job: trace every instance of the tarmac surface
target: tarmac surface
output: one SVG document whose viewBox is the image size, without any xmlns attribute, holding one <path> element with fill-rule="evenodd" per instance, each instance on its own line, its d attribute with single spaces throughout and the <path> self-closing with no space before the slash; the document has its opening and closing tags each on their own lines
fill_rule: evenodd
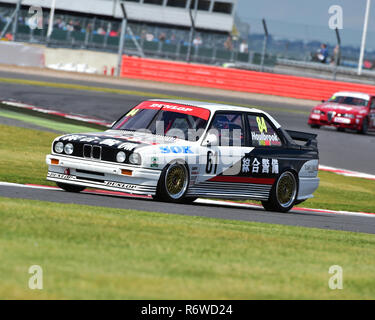
<svg viewBox="0 0 375 320">
<path fill-rule="evenodd" d="M 262 96 L 237 94 L 233 93 L 216 95 L 208 93 L 207 88 L 200 93 L 200 88 L 195 88 L 195 92 L 179 90 L 166 84 L 164 89 L 152 87 L 148 92 L 144 84 L 140 87 L 136 81 L 133 85 L 109 82 L 108 84 L 94 81 L 61 78 L 42 75 L 15 73 L 7 71 L 0 71 L 0 78 L 23 79 L 63 84 L 67 83 L 93 87 L 110 88 L 145 92 L 145 94 L 118 94 L 103 92 L 99 90 L 80 90 L 55 87 L 4 82 L 0 82 L 0 100 L 11 100 L 68 113 L 76 113 L 99 118 L 109 121 L 114 121 L 141 101 L 151 98 L 155 98 L 155 94 L 168 94 L 179 97 L 209 100 L 218 100 L 232 104 L 247 104 L 262 108 L 276 118 L 285 129 L 317 133 L 320 153 L 320 163 L 327 166 L 375 174 L 375 134 L 363 135 L 352 132 L 338 132 L 331 128 L 317 130 L 313 130 L 307 126 L 308 115 L 312 105 L 311 101 L 299 101 L 269 97 L 263 100 Z M 249 221 L 347 231 L 370 233 L 375 233 L 375 216 L 337 214 L 296 211 L 287 214 L 267 212 L 260 208 L 248 208 L 198 203 L 187 205 L 156 202 L 146 199 L 119 197 L 89 193 L 75 194 L 64 192 L 60 190 L 28 188 L 18 186 L 0 185 L 0 196 L 5 197 L 31 199 L 47 201 L 139 210 L 196 216 L 200 216 L 234 220 Z M 8 120 L 2 117 L 1 121 L 13 125 L 23 125 L 15 120 Z"/>
<path fill-rule="evenodd" d="M 157 202 L 150 199 L 121 196 L 114 196 L 107 193 L 101 194 L 95 192 L 69 193 L 56 188 L 47 188 L 29 187 L 21 185 L 2 185 L 0 182 L 0 197 L 29 199 L 70 204 L 88 205 L 92 206 L 112 208 L 127 209 L 174 214 L 243 221 L 247 221 L 305 227 L 336 230 L 375 234 L 375 215 L 362 215 L 338 214 L 295 210 L 288 213 L 267 212 L 260 208 L 244 208 L 240 206 L 237 207 L 232 204 L 225 205 L 208 203 L 208 204 L 198 202 L 191 204 L 177 204 L 162 202 Z"/>
<path fill-rule="evenodd" d="M 150 89 L 150 95 L 119 94 L 90 90 L 80 90 L 0 82 L 0 100 L 12 100 L 68 113 L 76 113 L 99 118 L 112 122 L 116 120 L 130 109 L 140 102 L 150 98 L 155 98 L 154 94 L 168 94 L 185 98 L 212 100 L 218 100 L 232 104 L 246 104 L 255 106 L 268 112 L 286 129 L 317 133 L 320 153 L 320 163 L 323 165 L 366 173 L 375 174 L 375 132 L 367 135 L 362 135 L 355 132 L 338 132 L 333 128 L 312 129 L 307 125 L 308 115 L 311 108 L 311 101 L 284 99 L 277 97 L 273 100 L 269 97 L 262 102 L 262 96 L 250 95 L 246 97 L 239 93 L 240 97 L 236 98 L 236 93 L 229 92 L 226 97 L 222 91 L 220 96 L 207 94 L 207 89 L 203 89 L 204 93 L 199 93 L 201 88 L 193 88 L 196 92 L 179 91 L 172 85 L 164 84 L 165 89 L 155 88 Z M 0 78 L 27 79 L 25 80 L 43 81 L 51 83 L 67 83 L 93 87 L 112 88 L 145 92 L 145 83 L 141 88 L 136 80 L 133 86 L 129 86 L 129 80 L 126 81 L 126 85 L 114 84 L 109 80 L 108 84 L 101 82 L 83 80 L 55 78 L 47 76 L 13 73 L 6 71 L 0 71 Z"/>
</svg>

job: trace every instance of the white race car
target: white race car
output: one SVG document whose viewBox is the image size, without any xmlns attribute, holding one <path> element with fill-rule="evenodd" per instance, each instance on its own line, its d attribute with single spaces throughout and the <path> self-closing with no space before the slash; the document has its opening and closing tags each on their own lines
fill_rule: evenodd
<svg viewBox="0 0 375 320">
<path fill-rule="evenodd" d="M 318 153 L 316 135 L 285 130 L 268 114 L 260 110 L 234 106 L 191 101 L 153 100 L 140 103 L 114 123 L 111 129 L 104 132 L 64 135 L 55 139 L 52 145 L 52 153 L 46 157 L 46 161 L 49 167 L 47 179 L 56 182 L 59 187 L 69 192 L 79 192 L 88 187 L 152 196 L 155 200 L 185 203 L 194 201 L 198 197 L 261 200 L 266 210 L 287 212 L 296 204 L 310 198 L 319 185 L 318 170 Z M 295 142 L 300 139 L 303 143 Z"/>
</svg>

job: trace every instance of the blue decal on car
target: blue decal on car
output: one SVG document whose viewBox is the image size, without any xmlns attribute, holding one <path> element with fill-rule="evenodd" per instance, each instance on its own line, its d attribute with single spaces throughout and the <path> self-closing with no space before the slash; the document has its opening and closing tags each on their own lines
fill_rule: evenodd
<svg viewBox="0 0 375 320">
<path fill-rule="evenodd" d="M 191 146 L 172 146 L 170 147 L 160 147 L 161 152 L 166 154 L 169 153 L 173 153 L 177 154 L 181 153 L 188 154 L 193 154 L 193 151 L 191 150 Z"/>
<path fill-rule="evenodd" d="M 169 147 L 160 147 L 161 152 L 164 153 L 170 153 Z"/>
</svg>

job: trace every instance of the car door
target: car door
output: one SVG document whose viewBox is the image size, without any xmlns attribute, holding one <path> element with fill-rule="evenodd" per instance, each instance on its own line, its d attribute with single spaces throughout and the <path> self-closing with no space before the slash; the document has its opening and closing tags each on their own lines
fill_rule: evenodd
<svg viewBox="0 0 375 320">
<path fill-rule="evenodd" d="M 274 179 L 280 172 L 280 161 L 286 157 L 287 153 L 284 147 L 283 140 L 270 120 L 263 114 L 248 113 L 246 116 L 246 120 L 249 132 L 249 146 L 254 148 L 242 159 L 241 174 L 242 176 L 252 178 L 252 183 L 259 184 L 265 184 L 272 185 Z"/>
<path fill-rule="evenodd" d="M 284 135 L 279 129 L 275 127 L 272 121 L 264 114 L 260 114 L 248 113 L 247 118 L 250 134 L 250 146 L 254 147 L 250 153 L 246 154 L 242 161 L 241 174 L 251 178 L 252 183 L 260 185 L 272 185 L 280 174 L 286 169 L 295 171 L 297 174 L 306 162 L 315 158 L 315 154 L 309 150 L 305 150 L 297 144 L 289 144 Z"/>
<path fill-rule="evenodd" d="M 285 146 L 276 129 L 269 120 L 266 115 L 259 113 L 259 114 L 244 112 L 242 114 L 242 127 L 244 134 L 241 140 L 241 146 L 229 146 L 221 141 L 216 148 L 212 146 L 207 146 L 205 152 L 207 152 L 207 158 L 206 165 L 202 167 L 202 173 L 200 177 L 200 182 L 191 189 L 196 194 L 216 196 L 231 198 L 242 198 L 264 200 L 268 199 L 271 188 L 282 169 L 291 162 L 288 158 L 290 154 Z M 220 127 L 214 121 L 211 128 Z M 218 118 L 219 122 L 225 122 L 226 118 Z"/>
<path fill-rule="evenodd" d="M 223 176 L 236 176 L 240 174 L 241 168 L 241 160 L 246 153 L 250 152 L 252 148 L 248 146 L 246 127 L 244 120 L 244 114 L 241 112 L 216 112 L 211 122 L 206 138 L 213 135 L 217 137 L 216 143 L 214 144 L 207 143 L 205 138 L 203 141 L 200 158 L 200 174 L 198 182 L 210 181 L 213 182 L 219 182 L 224 179 Z"/>
</svg>

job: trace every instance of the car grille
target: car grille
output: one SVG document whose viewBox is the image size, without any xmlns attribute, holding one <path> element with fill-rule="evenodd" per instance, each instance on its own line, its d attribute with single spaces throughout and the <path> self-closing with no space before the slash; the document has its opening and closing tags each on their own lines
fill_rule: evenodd
<svg viewBox="0 0 375 320">
<path fill-rule="evenodd" d="M 101 160 L 102 154 L 102 147 L 98 146 L 94 146 L 87 144 L 85 144 L 83 148 L 83 154 L 84 158 L 88 158 Z"/>
<path fill-rule="evenodd" d="M 333 111 L 331 111 L 327 113 L 327 118 L 330 123 L 335 115 L 335 112 Z"/>
<path fill-rule="evenodd" d="M 98 146 L 93 146 L 92 157 L 95 159 L 101 159 L 102 148 Z"/>
<path fill-rule="evenodd" d="M 84 145 L 83 152 L 83 156 L 86 158 L 91 158 L 92 146 L 90 145 Z"/>
</svg>

